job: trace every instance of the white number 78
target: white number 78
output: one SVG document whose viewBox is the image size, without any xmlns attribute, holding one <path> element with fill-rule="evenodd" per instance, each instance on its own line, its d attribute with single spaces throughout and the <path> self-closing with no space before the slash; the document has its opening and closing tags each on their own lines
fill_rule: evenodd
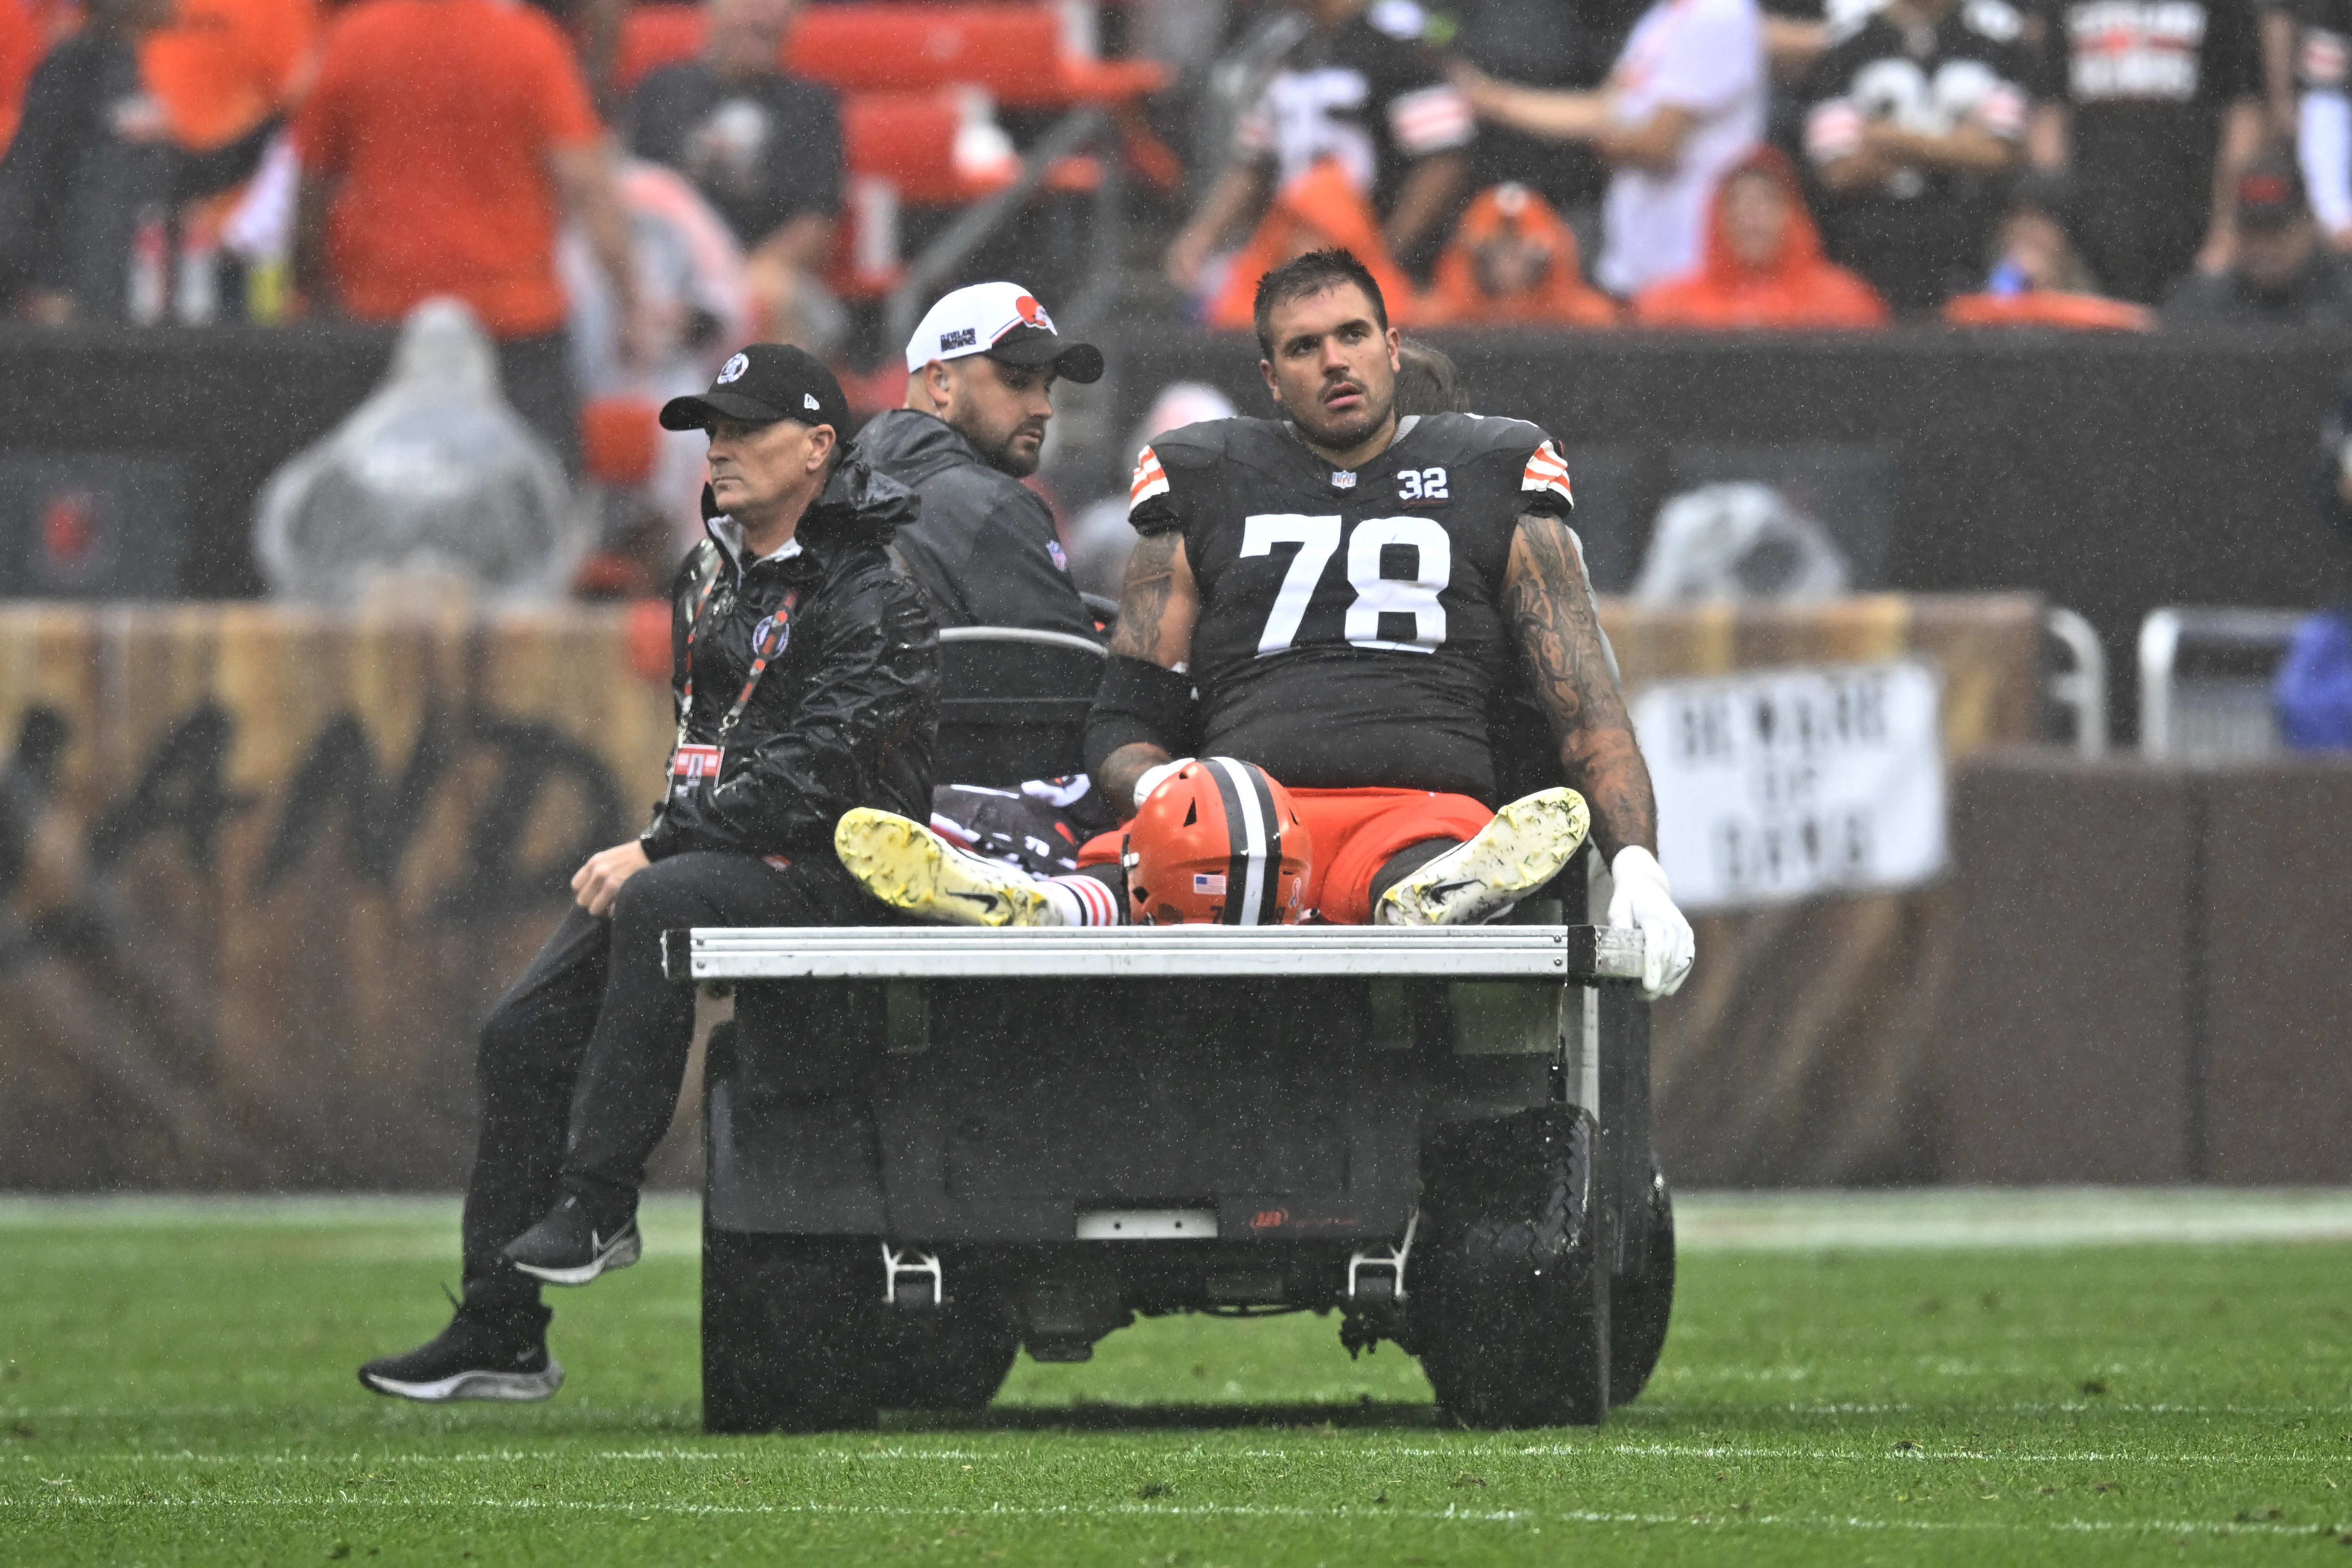
<svg viewBox="0 0 2352 1568">
<path fill-rule="evenodd" d="M 1284 651 L 1292 645 L 1325 567 L 1340 544 L 1342 519 L 1337 515 L 1256 514 L 1246 517 L 1240 556 L 1271 555 L 1276 544 L 1291 543 L 1299 547 L 1287 570 L 1263 629 L 1257 649 L 1260 656 Z"/>
</svg>

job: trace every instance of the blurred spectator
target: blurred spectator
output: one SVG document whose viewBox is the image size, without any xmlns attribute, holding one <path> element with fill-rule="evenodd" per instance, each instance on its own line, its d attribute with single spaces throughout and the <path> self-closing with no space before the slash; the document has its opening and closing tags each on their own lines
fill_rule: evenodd
<svg viewBox="0 0 2352 1568">
<path fill-rule="evenodd" d="M 782 41 L 798 9 L 792 0 L 707 0 L 708 38 L 702 58 L 667 65 L 646 75 L 629 100 L 629 142 L 636 155 L 684 172 L 728 222 L 745 253 L 751 286 L 765 320 L 757 333 L 770 340 L 825 348 L 839 332 L 840 308 L 816 280 L 831 256 L 846 174 L 838 101 L 830 89 L 785 74 L 779 67 Z"/>
<path fill-rule="evenodd" d="M 1887 306 L 1861 278 L 1827 261 L 1789 161 L 1777 148 L 1758 148 L 1725 176 L 1717 191 L 1708 233 L 1706 263 L 1695 272 L 1646 288 L 1633 302 L 1633 319 L 1640 325 L 1703 328 L 1866 328 L 1886 324 Z"/>
<path fill-rule="evenodd" d="M 308 89 L 316 70 L 320 22 L 316 0 L 179 0 L 172 25 L 144 38 L 140 52 L 143 78 L 166 108 L 172 136 L 184 147 L 207 152 L 237 141 L 289 110 Z M 226 247 L 271 269 L 267 279 L 247 279 L 247 300 L 226 300 L 226 313 L 274 318 L 281 302 L 293 182 L 289 153 L 275 145 L 260 174 L 242 188 L 192 205 L 180 216 L 176 310 L 182 321 L 200 324 L 222 313 L 224 231 L 235 231 L 236 241 Z M 231 268 L 228 282 L 244 277 Z"/>
<path fill-rule="evenodd" d="M 2031 60 L 2019 15 L 2001 0 L 1891 0 L 1823 52 L 1805 89 L 1804 147 L 1826 192 L 1821 213 L 1832 258 L 1861 273 L 1900 312 L 1930 311 L 1972 283 L 1996 215 L 1994 181 L 2016 166 L 2028 121 Z"/>
<path fill-rule="evenodd" d="M 203 152 L 238 139 L 283 110 L 306 89 L 314 69 L 319 21 L 316 0 L 177 0 L 172 24 L 142 38 L 139 52 L 145 81 L 165 106 L 173 135 L 184 145 Z"/>
<path fill-rule="evenodd" d="M 2078 242 L 2110 294 L 2151 304 L 2192 265 L 2216 271 L 2226 263 L 2231 231 L 2229 193 L 2235 172 L 2260 150 L 2263 134 L 2261 57 L 2250 0 L 2040 0 L 2045 40 L 2032 141 L 2033 162 L 2042 169 L 2072 169 L 2078 195 Z"/>
<path fill-rule="evenodd" d="M 423 300 L 445 294 L 467 302 L 496 342 L 507 400 L 570 462 L 578 451 L 576 400 L 564 328 L 566 300 L 554 264 L 558 218 L 566 208 L 582 226 L 614 289 L 634 342 L 640 331 L 626 222 L 614 190 L 605 139 L 564 36 L 541 12 L 498 0 L 362 0 L 330 26 L 318 80 L 297 119 L 296 140 L 303 172 L 297 259 L 312 294 L 362 321 L 398 321 Z"/>
<path fill-rule="evenodd" d="M 1285 184 L 1245 247 L 1227 262 L 1221 284 L 1203 310 L 1202 321 L 1212 327 L 1238 330 L 1253 326 L 1256 284 L 1266 273 L 1298 256 L 1324 248 L 1347 248 L 1367 266 L 1380 285 L 1393 324 L 1417 321 L 1419 294 L 1388 252 L 1378 218 L 1338 159 L 1324 159 Z"/>
<path fill-rule="evenodd" d="M 754 340 L 752 303 L 742 254 L 727 225 L 681 174 L 659 164 L 631 159 L 619 164 L 615 180 L 631 234 L 633 265 L 645 329 L 642 356 L 635 362 L 609 282 L 578 226 L 567 226 L 559 243 L 560 272 L 571 301 L 570 327 L 575 378 L 590 418 L 583 418 L 587 473 L 604 487 L 606 515 L 602 549 L 646 562 L 656 585 L 666 581 L 680 552 L 703 537 L 700 500 L 707 444 L 703 431 L 662 431 L 656 412 L 671 397 L 706 388 L 734 344 Z M 598 436 L 621 451 L 643 451 L 643 465 L 599 461 Z"/>
<path fill-rule="evenodd" d="M 1601 84 L 1619 37 L 1602 37 L 1590 5 L 1550 0 L 1452 0 L 1443 8 L 1459 26 L 1446 47 L 1449 53 L 1486 73 L 1538 88 L 1589 90 Z M 1525 184 L 1543 196 L 1557 211 L 1572 215 L 1581 232 L 1598 237 L 1599 205 L 1606 187 L 1608 169 L 1589 143 L 1564 143 L 1498 125 L 1483 131 L 1472 150 L 1474 184 L 1482 190 L 1505 182 Z"/>
<path fill-rule="evenodd" d="M 1619 313 L 1614 301 L 1583 281 L 1575 236 L 1542 195 L 1523 185 L 1508 182 L 1483 192 L 1473 201 L 1433 270 L 1433 287 L 1418 316 L 1424 324 L 1550 323 L 1592 327 L 1614 326 Z"/>
<path fill-rule="evenodd" d="M 26 0 L 0 0 L 0 154 L 5 153 L 15 132 L 27 85 L 45 51 L 46 43 Z"/>
<path fill-rule="evenodd" d="M 1456 76 L 1481 118 L 1559 140 L 1590 143 L 1613 170 L 1603 209 L 1603 239 L 1595 276 L 1601 286 L 1622 298 L 1697 267 L 1703 259 L 1706 207 L 1720 175 L 1757 144 L 1764 130 L 1767 94 L 1760 16 L 1753 0 L 1658 0 L 1635 26 L 1601 91 L 1558 92 L 1504 84 L 1464 67 Z"/>
<path fill-rule="evenodd" d="M 0 271 L 24 290 L 22 310 L 35 320 L 56 322 L 81 317 L 149 323 L 162 320 L 170 305 L 174 218 L 185 201 L 237 184 L 257 165 L 269 125 L 206 155 L 186 153 L 170 138 L 167 110 L 141 79 L 137 43 L 171 18 L 171 0 L 95 0 L 84 30 L 52 48 L 32 77 L 16 135 L 0 169 Z"/>
<path fill-rule="evenodd" d="M 1398 365 L 1394 385 L 1395 409 L 1400 417 L 1416 415 L 1472 412 L 1470 399 L 1456 363 L 1440 349 L 1416 339 L 1401 336 L 1397 353 Z"/>
<path fill-rule="evenodd" d="M 1470 110 L 1421 37 L 1428 18 L 1412 0 L 1304 0 L 1301 7 L 1313 25 L 1290 48 L 1235 132 L 1234 158 L 1166 252 L 1167 276 L 1189 295 L 1213 294 L 1209 260 L 1231 231 L 1265 213 L 1273 195 L 1328 158 L 1381 217 L 1386 251 L 1410 266 L 1433 247 L 1468 176 L 1467 149 L 1476 134 Z"/>
<path fill-rule="evenodd" d="M 2297 150 L 2312 210 L 2333 248 L 2352 252 L 2352 0 L 2301 0 L 2296 60 L 2300 93 Z"/>
<path fill-rule="evenodd" d="M 2352 266 L 2325 245 L 2306 204 L 2298 171 L 2289 156 L 2276 153 L 2262 154 L 2238 178 L 2235 194 L 2238 236 L 2232 265 L 2221 274 L 2192 273 L 2177 286 L 2162 307 L 2166 326 L 2275 324 L 2321 331 L 2352 329 Z"/>
<path fill-rule="evenodd" d="M 2297 133 L 2298 114 L 2296 102 L 2298 11 L 2297 0 L 2254 0 L 2262 62 L 2265 140 L 2272 143 L 2293 144 Z"/>
<path fill-rule="evenodd" d="M 1949 323 L 1966 326 L 2037 326 L 2080 330 L 2151 330 L 2155 313 L 2144 306 L 2102 297 L 2098 281 L 2075 248 L 2073 237 L 2075 216 L 2072 183 L 2063 174 L 2036 171 L 2018 180 L 1997 231 L 1994 261 L 1982 291 L 1957 296 L 1944 306 L 1943 316 Z"/>
<path fill-rule="evenodd" d="M 612 82 L 624 23 L 634 0 L 528 0 L 557 23 L 573 43 L 583 72 L 600 110 L 608 112 L 614 109 Z"/>
</svg>

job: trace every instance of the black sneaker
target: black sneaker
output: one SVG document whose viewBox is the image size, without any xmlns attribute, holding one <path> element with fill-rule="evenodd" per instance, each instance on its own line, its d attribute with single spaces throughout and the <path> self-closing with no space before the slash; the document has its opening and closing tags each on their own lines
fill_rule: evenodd
<svg viewBox="0 0 2352 1568">
<path fill-rule="evenodd" d="M 633 1215 L 609 1230 L 599 1226 L 578 1194 L 568 1194 L 537 1225 L 503 1248 L 503 1254 L 520 1270 L 545 1282 L 564 1286 L 585 1285 L 605 1271 L 625 1268 L 639 1260 L 642 1242 Z"/>
<path fill-rule="evenodd" d="M 549 1399 L 562 1385 L 564 1373 L 545 1348 L 545 1327 L 552 1313 L 541 1306 L 496 1314 L 460 1306 L 449 1326 L 436 1338 L 406 1353 L 372 1361 L 358 1370 L 362 1384 L 378 1393 L 424 1402 L 467 1400 L 531 1401 Z"/>
</svg>

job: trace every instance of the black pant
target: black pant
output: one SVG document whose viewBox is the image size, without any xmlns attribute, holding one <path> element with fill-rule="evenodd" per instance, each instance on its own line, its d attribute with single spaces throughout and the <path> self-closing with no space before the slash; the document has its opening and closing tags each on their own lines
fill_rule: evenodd
<svg viewBox="0 0 2352 1568">
<path fill-rule="evenodd" d="M 543 1216 L 567 1187 L 607 1203 L 627 1201 L 643 1180 L 645 1164 L 674 1115 L 692 1039 L 695 993 L 662 974 L 660 943 L 664 930 L 715 925 L 822 926 L 885 923 L 889 916 L 826 851 L 779 867 L 743 854 L 686 853 L 656 863 L 625 882 L 609 919 L 594 919 L 575 906 L 490 1015 L 480 1036 L 478 1061 L 481 1102 L 478 1151 L 464 1205 L 464 1275 L 469 1301 L 535 1300 L 538 1282 L 507 1266 L 500 1249 Z"/>
</svg>

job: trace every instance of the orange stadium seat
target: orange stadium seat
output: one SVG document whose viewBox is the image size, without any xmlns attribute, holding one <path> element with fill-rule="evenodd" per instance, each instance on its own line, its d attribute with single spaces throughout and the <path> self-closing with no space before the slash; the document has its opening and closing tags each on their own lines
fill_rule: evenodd
<svg viewBox="0 0 2352 1568">
<path fill-rule="evenodd" d="M 802 13 L 785 46 L 783 64 L 795 73 L 846 91 L 912 92 L 959 84 L 982 87 L 1005 107 L 1051 109 L 1090 103 L 1118 105 L 1165 86 L 1168 72 L 1150 61 L 1101 61 L 1066 43 L 1062 16 L 1053 5 L 982 3 L 938 6 L 892 4 L 810 7 Z M 634 8 L 625 23 L 615 77 L 625 89 L 656 67 L 694 55 L 701 47 L 704 22 L 698 6 L 649 4 Z"/>
</svg>

